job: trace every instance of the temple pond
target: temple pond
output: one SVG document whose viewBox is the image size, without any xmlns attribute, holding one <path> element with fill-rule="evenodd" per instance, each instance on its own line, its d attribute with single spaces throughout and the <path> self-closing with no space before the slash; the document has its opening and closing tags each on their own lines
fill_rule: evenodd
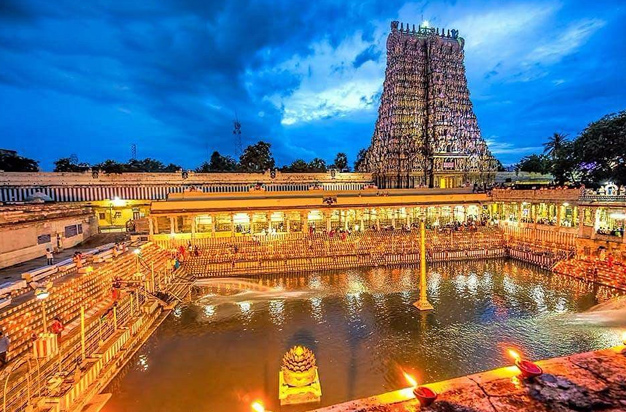
<svg viewBox="0 0 626 412">
<path fill-rule="evenodd" d="M 114 393 L 104 412 L 249 411 L 251 401 L 262 399 L 270 410 L 300 411 L 376 394 L 408 386 L 402 377 L 402 370 L 412 372 L 425 382 L 441 380 L 509 364 L 504 348 L 513 344 L 531 358 L 548 358 L 615 345 L 620 342 L 618 327 L 580 321 L 576 315 L 617 294 L 612 290 L 546 272 L 508 259 L 437 265 L 429 268 L 428 293 L 435 310 L 427 314 L 418 312 L 411 304 L 418 299 L 418 268 L 376 268 L 281 276 L 268 276 L 234 280 L 211 280 L 197 289 L 197 295 L 191 303 L 179 306 L 164 322 L 105 391 Z M 323 394 L 321 403 L 281 409 L 278 405 L 278 374 L 283 354 L 294 344 L 304 344 L 316 354 Z"/>
</svg>

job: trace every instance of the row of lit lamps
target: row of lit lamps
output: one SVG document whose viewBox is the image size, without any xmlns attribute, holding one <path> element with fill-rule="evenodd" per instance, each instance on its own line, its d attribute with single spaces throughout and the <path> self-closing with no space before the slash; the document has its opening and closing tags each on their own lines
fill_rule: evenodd
<svg viewBox="0 0 626 412">
<path fill-rule="evenodd" d="M 521 378 L 525 380 L 531 380 L 543 374 L 542 368 L 532 361 L 525 359 L 514 349 L 508 349 L 508 355 L 514 360 L 514 364 L 520 372 Z M 420 406 L 426 407 L 433 403 L 437 399 L 438 395 L 434 390 L 425 386 L 420 386 L 415 378 L 410 374 L 403 372 L 405 378 L 412 390 L 413 397 L 419 401 Z M 261 401 L 256 401 L 251 404 L 251 410 L 254 412 L 269 412 Z M 623 332 L 622 339 L 625 348 L 622 349 L 621 354 L 626 356 L 626 332 Z"/>
</svg>

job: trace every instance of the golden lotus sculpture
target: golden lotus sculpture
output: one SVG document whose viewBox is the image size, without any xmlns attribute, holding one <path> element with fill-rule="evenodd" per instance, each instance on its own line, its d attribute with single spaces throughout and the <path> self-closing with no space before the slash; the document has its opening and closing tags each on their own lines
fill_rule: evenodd
<svg viewBox="0 0 626 412">
<path fill-rule="evenodd" d="M 311 384 L 315 379 L 317 369 L 315 356 L 309 349 L 302 346 L 294 346 L 284 355 L 283 359 L 282 370 L 285 383 L 290 386 L 295 387 L 302 387 Z"/>
<path fill-rule="evenodd" d="M 284 355 L 281 370 L 279 374 L 279 387 L 280 385 L 279 398 L 282 405 L 306 403 L 319 401 L 321 397 L 321 389 L 315 355 L 307 348 L 299 345 L 293 347 Z"/>
</svg>

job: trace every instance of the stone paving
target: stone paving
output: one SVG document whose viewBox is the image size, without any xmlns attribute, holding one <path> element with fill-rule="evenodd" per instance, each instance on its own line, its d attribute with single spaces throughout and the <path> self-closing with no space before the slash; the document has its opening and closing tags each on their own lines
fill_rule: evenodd
<svg viewBox="0 0 626 412">
<path fill-rule="evenodd" d="M 518 376 L 519 370 L 513 366 L 432 384 L 425 385 L 439 393 L 438 400 L 428 407 L 421 408 L 418 401 L 413 398 L 411 388 L 320 409 L 316 412 L 409 412 L 413 411 L 438 412 L 550 412 L 598 411 L 611 412 L 626 411 L 626 355 L 621 354 L 624 346 L 614 348 L 536 362 L 543 368 L 544 374 L 532 380 L 523 380 Z"/>
<path fill-rule="evenodd" d="M 72 257 L 75 251 L 86 251 L 96 247 L 117 241 L 122 240 L 125 234 L 100 234 L 90 237 L 80 244 L 63 250 L 54 254 L 54 262 L 57 263 L 61 261 Z M 14 265 L 0 269 L 0 283 L 10 281 L 21 280 L 21 274 L 47 265 L 47 258 L 42 254 L 42 256 Z"/>
</svg>

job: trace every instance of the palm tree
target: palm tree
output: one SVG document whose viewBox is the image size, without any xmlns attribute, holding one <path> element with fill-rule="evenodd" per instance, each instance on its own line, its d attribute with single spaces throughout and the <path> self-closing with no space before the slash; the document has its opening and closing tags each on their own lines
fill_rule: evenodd
<svg viewBox="0 0 626 412">
<path fill-rule="evenodd" d="M 560 133 L 554 133 L 548 140 L 547 142 L 543 144 L 544 148 L 544 153 L 553 158 L 558 154 L 567 142 L 567 135 Z"/>
</svg>

